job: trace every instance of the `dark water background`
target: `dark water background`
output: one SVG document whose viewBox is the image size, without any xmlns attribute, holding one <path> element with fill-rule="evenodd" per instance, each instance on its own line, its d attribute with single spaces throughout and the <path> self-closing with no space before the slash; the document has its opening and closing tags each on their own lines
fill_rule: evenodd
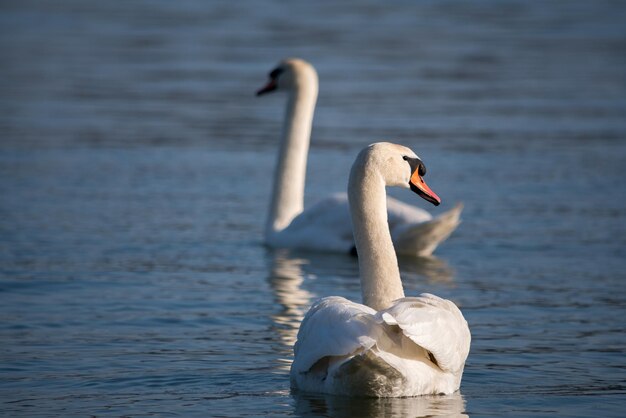
<svg viewBox="0 0 626 418">
<path fill-rule="evenodd" d="M 626 3 L 617 1 L 411 1 L 383 2 L 175 1 L 62 2 L 2 1 L 0 9 L 0 412 L 4 416 L 442 416 L 624 416 L 626 399 Z M 253 97 L 279 58 L 301 56 L 316 65 L 321 81 L 307 180 L 307 204 L 332 191 L 344 190 L 351 161 L 362 146 L 385 139 L 411 146 L 428 162 L 430 185 L 445 201 L 435 214 L 464 201 L 463 224 L 433 259 L 401 259 L 407 295 L 428 291 L 458 302 L 470 324 L 473 342 L 460 392 L 452 396 L 373 400 L 290 394 L 288 379 L 291 348 L 300 317 L 314 297 L 335 294 L 359 300 L 357 263 L 349 257 L 266 250 L 261 241 L 285 97 Z M 427 207 L 410 194 L 394 191 L 393 196 Z"/>
</svg>

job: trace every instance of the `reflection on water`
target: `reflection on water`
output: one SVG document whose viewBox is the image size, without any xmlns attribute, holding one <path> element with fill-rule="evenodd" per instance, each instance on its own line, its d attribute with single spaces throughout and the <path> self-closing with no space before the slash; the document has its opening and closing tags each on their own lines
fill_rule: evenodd
<svg viewBox="0 0 626 418">
<path fill-rule="evenodd" d="M 309 262 L 306 258 L 292 257 L 288 250 L 277 250 L 271 256 L 270 276 L 268 278 L 276 302 L 280 307 L 280 311 L 271 316 L 275 325 L 274 330 L 279 336 L 286 348 L 290 351 L 295 343 L 299 326 L 310 305 L 314 295 L 308 291 L 302 288 L 304 277 L 303 266 Z M 285 369 L 289 369 L 291 361 L 285 361 Z"/>
<path fill-rule="evenodd" d="M 159 415 L 286 416 L 313 410 L 379 414 L 407 416 L 421 400 L 346 401 L 322 397 L 290 398 L 287 367 L 297 326 L 312 298 L 333 294 L 360 301 L 357 263 L 351 257 L 269 252 L 259 243 L 274 163 L 284 97 L 258 101 L 252 95 L 269 66 L 285 56 L 301 56 L 316 64 L 320 78 L 320 95 L 315 117 L 307 175 L 307 199 L 311 204 L 331 192 L 344 190 L 354 155 L 366 144 L 387 138 L 410 146 L 428 160 L 433 188 L 448 202 L 465 201 L 464 223 L 436 254 L 442 259 L 399 260 L 407 296 L 427 291 L 460 303 L 474 337 L 461 388 L 470 413 L 480 416 L 624 416 L 626 355 L 624 280 L 626 269 L 626 117 L 626 6 L 612 0 L 549 2 L 510 1 L 294 2 L 265 1 L 105 2 L 20 0 L 0 2 L 0 130 L 0 363 L 0 416 L 146 415 L 158 409 Z"/>
<path fill-rule="evenodd" d="M 428 284 L 441 284 L 452 285 L 454 281 L 454 271 L 447 262 L 434 256 L 424 257 L 414 257 L 400 256 L 398 261 L 400 266 L 403 283 L 406 289 L 413 290 L 414 286 L 417 286 L 416 289 L 421 292 L 425 291 L 422 277 L 426 279 Z"/>
<path fill-rule="evenodd" d="M 292 392 L 296 402 L 296 416 L 329 416 L 337 418 L 344 417 L 348 418 L 355 417 L 392 417 L 468 417 L 465 413 L 465 402 L 462 395 L 458 392 L 450 395 L 440 396 L 425 396 L 410 398 L 360 398 L 356 399 L 347 397 Z"/>
</svg>

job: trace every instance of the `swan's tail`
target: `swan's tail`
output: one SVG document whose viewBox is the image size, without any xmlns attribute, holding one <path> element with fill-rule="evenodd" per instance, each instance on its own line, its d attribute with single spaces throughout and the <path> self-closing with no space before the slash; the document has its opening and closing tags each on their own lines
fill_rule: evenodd
<svg viewBox="0 0 626 418">
<path fill-rule="evenodd" d="M 394 245 L 398 254 L 414 256 L 427 256 L 431 255 L 438 245 L 451 235 L 460 223 L 460 217 L 463 207 L 463 203 L 457 203 L 454 208 L 428 221 L 412 226 L 407 227 L 407 229 L 400 231 L 394 240 Z"/>
</svg>

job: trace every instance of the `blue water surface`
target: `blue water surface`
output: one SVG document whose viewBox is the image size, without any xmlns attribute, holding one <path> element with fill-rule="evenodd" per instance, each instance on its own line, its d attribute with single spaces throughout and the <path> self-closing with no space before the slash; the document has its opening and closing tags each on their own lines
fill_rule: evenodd
<svg viewBox="0 0 626 418">
<path fill-rule="evenodd" d="M 66 0 L 55 2 L 3 2 L 0 6 L 0 376 L 0 414 L 4 416 L 330 416 L 334 417 L 399 416 L 623 416 L 626 406 L 626 92 L 626 8 L 623 2 L 429 1 L 374 2 L 184 1 L 89 2 Z M 349 168 L 358 150 L 371 142 L 389 140 L 411 146 L 429 165 L 429 185 L 444 199 L 437 209 L 401 189 L 391 195 L 438 213 L 464 202 L 463 224 L 432 258 L 399 260 L 407 295 L 428 291 L 457 302 L 469 322 L 473 339 L 460 392 L 453 395 L 402 399 L 355 399 L 290 392 L 288 372 L 299 321 L 314 298 L 333 294 L 360 300 L 357 263 L 349 256 L 268 250 L 261 242 L 285 101 L 285 96 L 253 97 L 277 61 L 288 56 L 306 57 L 319 70 L 320 90 L 309 159 L 306 200 L 309 205 L 329 192 L 345 190 Z"/>
</svg>

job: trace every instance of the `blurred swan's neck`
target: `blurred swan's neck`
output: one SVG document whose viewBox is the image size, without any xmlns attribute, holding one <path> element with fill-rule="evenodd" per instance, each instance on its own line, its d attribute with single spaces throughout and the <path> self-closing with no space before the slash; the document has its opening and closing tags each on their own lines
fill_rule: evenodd
<svg viewBox="0 0 626 418">
<path fill-rule="evenodd" d="M 312 122 L 318 90 L 318 84 L 316 75 L 302 74 L 295 79 L 294 86 L 290 91 L 286 111 L 279 154 L 274 176 L 273 193 L 268 220 L 266 226 L 266 238 L 270 237 L 273 233 L 281 231 L 289 225 L 295 216 L 303 211 L 306 168 Z"/>
<path fill-rule="evenodd" d="M 380 310 L 389 307 L 394 300 L 404 297 L 397 259 L 387 221 L 387 215 L 385 182 L 380 172 L 367 166 L 372 165 L 365 154 L 361 153 L 352 168 L 349 181 L 348 192 L 355 243 L 358 255 L 362 294 L 364 304 L 376 310 Z"/>
</svg>

